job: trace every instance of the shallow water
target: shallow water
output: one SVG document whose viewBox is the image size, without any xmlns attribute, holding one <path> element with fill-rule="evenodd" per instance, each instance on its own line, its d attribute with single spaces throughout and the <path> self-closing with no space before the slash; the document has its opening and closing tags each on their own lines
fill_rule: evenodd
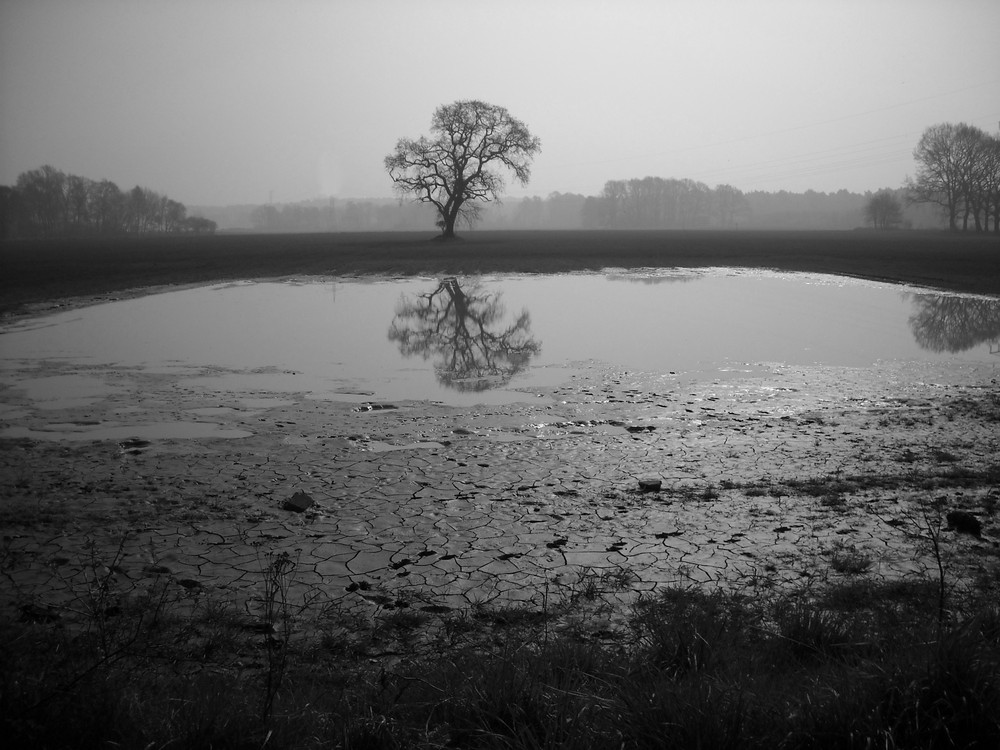
<svg viewBox="0 0 1000 750">
<path fill-rule="evenodd" d="M 880 360 L 1000 362 L 1000 299 L 947 295 L 837 277 L 712 269 L 650 275 L 636 274 L 487 277 L 471 279 L 337 280 L 229 284 L 182 290 L 109 303 L 30 320 L 0 329 L 0 384 L 24 393 L 40 408 L 68 408 L 112 392 L 118 386 L 93 373 L 93 369 L 128 368 L 179 375 L 181 387 L 267 397 L 304 392 L 308 397 L 374 403 L 413 399 L 464 405 L 531 399 L 531 389 L 564 382 L 575 369 L 596 361 L 631 371 L 674 373 L 679 378 L 703 378 L 775 364 L 869 366 Z M 23 373 L 46 362 L 77 364 L 90 374 L 42 376 Z"/>
</svg>

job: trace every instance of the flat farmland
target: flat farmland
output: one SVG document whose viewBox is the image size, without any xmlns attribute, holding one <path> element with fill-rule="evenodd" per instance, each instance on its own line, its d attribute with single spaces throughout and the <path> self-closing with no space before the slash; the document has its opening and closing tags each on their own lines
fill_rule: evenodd
<svg viewBox="0 0 1000 750">
<path fill-rule="evenodd" d="M 880 360 L 870 367 L 773 363 L 690 379 L 666 368 L 633 369 L 596 359 L 510 403 L 451 406 L 425 398 L 378 402 L 313 398 L 297 376 L 291 392 L 237 379 L 286 369 L 170 359 L 164 367 L 100 356 L 6 359 L 0 414 L 0 578 L 0 692 L 9 747 L 435 747 L 662 747 L 700 738 L 710 747 L 997 747 L 1000 736 L 1000 496 L 1000 397 L 995 363 Z M 0 244 L 0 307 L 10 318 L 179 287 L 238 279 L 596 271 L 606 268 L 739 267 L 835 274 L 1000 296 L 1000 241 L 938 233 L 734 233 L 634 232 L 477 232 L 447 245 L 422 234 L 234 235 Z M 994 310 L 995 301 L 949 299 L 942 309 Z M 979 533 L 949 528 L 955 513 Z M 320 333 L 301 340 L 336 350 Z M 955 325 L 992 321 L 960 314 Z"/>
<path fill-rule="evenodd" d="M 600 270 L 606 268 L 735 267 L 836 274 L 964 292 L 1000 295 L 1000 237 L 993 235 L 957 235 L 940 232 L 782 232 L 638 231 L 507 231 L 467 232 L 463 239 L 445 243 L 426 233 L 346 233 L 266 235 L 222 234 L 211 236 L 156 236 L 133 238 L 11 241 L 0 244 L 0 313 L 15 313 L 27 305 L 57 300 L 113 294 L 142 288 L 305 275 L 417 275 L 499 273 L 556 273 Z"/>
</svg>

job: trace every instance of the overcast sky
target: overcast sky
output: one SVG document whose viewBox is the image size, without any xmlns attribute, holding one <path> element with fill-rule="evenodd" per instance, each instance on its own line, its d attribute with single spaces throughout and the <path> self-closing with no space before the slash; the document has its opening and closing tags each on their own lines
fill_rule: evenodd
<svg viewBox="0 0 1000 750">
<path fill-rule="evenodd" d="M 989 0 L 498 0 L 492 2 L 420 0 L 0 0 L 0 184 L 12 184 L 22 172 L 47 164 L 72 174 L 151 188 L 187 205 L 287 202 L 322 197 L 389 197 L 393 193 L 382 163 L 399 137 L 426 134 L 434 108 L 459 99 L 478 99 L 504 106 L 543 141 L 528 188 L 512 185 L 508 195 L 545 195 L 554 191 L 598 194 L 606 180 L 648 176 L 687 178 L 749 190 L 863 191 L 897 186 L 915 170 L 911 152 L 925 127 L 941 122 L 966 122 L 996 133 L 1000 119 L 1000 2 Z"/>
</svg>

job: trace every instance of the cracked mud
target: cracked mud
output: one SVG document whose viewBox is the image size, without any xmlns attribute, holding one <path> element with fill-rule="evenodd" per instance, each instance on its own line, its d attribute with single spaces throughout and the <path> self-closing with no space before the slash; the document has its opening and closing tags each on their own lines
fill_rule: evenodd
<svg viewBox="0 0 1000 750">
<path fill-rule="evenodd" d="M 997 558 L 995 509 L 1000 499 L 1000 396 L 996 368 L 883 365 L 871 369 L 767 367 L 754 374 L 698 383 L 656 374 L 629 373 L 592 366 L 559 387 L 525 395 L 524 404 L 460 408 L 413 402 L 357 404 L 185 389 L 179 376 L 48 364 L 37 375 L 87 375 L 113 387 L 61 408 L 38 409 L 26 396 L 8 389 L 0 420 L 29 426 L 24 437 L 2 439 L 0 490 L 3 522 L 1 606 L 73 621 L 85 588 L 110 579 L 119 592 L 138 594 L 167 579 L 193 597 L 220 597 L 250 609 L 260 600 L 267 561 L 286 552 L 294 564 L 288 596 L 299 603 L 329 602 L 363 616 L 398 607 L 443 614 L 485 603 L 541 605 L 551 587 L 593 580 L 626 602 L 666 584 L 778 587 L 807 580 L 820 582 L 859 573 L 837 560 L 860 560 L 863 574 L 886 578 L 930 572 L 935 562 L 923 538 L 926 506 L 971 512 L 983 522 L 983 539 L 948 531 L 941 534 L 949 570 L 967 578 L 979 574 Z M 125 437 L 143 424 L 200 423 L 207 437 Z M 298 492 L 314 501 L 302 509 L 285 505 Z M 88 431 L 117 429 L 108 439 L 85 440 Z M 43 439 L 54 431 L 77 439 Z"/>
</svg>

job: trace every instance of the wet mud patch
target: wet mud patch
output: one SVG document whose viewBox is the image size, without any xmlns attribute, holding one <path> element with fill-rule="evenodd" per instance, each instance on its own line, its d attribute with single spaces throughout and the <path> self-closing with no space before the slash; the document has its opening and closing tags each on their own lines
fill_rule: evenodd
<svg viewBox="0 0 1000 750">
<path fill-rule="evenodd" d="M 950 574 L 968 585 L 996 581 L 1000 468 L 1000 401 L 994 372 L 980 368 L 946 370 L 887 364 L 874 369 L 757 367 L 751 377 L 684 383 L 671 376 L 592 367 L 520 404 L 467 407 L 400 401 L 385 409 L 350 403 L 185 390 L 180 376 L 122 374 L 118 382 L 141 385 L 142 398 L 126 387 L 96 403 L 33 415 L 84 432 L 126 415 L 133 424 L 194 421 L 246 436 L 113 435 L 77 440 L 6 437 L 0 457 L 5 587 L 3 607 L 39 606 L 71 620 L 74 602 L 92 579 L 95 561 L 116 560 L 115 587 L 123 596 L 159 576 L 200 595 L 252 604 L 262 585 L 262 560 L 285 552 L 294 559 L 294 596 L 303 602 L 325 602 L 369 619 L 403 604 L 426 617 L 482 606 L 539 605 L 553 587 L 595 586 L 624 605 L 664 585 L 768 588 L 857 577 L 885 579 L 932 575 L 934 564 L 927 523 L 937 523 Z M 971 513 L 983 526 L 979 539 L 945 526 L 946 513 Z M 312 502 L 289 511 L 295 493 L 306 493 Z"/>
</svg>

